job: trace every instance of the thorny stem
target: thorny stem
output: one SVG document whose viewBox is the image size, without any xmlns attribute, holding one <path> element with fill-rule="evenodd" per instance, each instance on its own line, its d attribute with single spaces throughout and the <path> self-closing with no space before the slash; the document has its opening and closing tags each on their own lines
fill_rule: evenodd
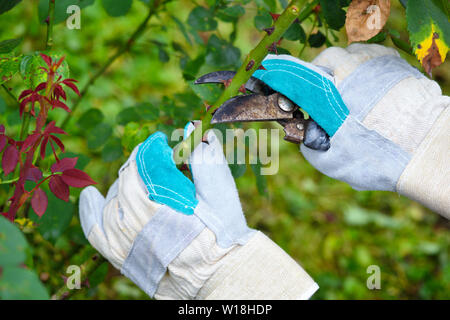
<svg viewBox="0 0 450 320">
<path fill-rule="evenodd" d="M 50 50 L 52 48 L 53 44 L 53 28 L 54 22 L 55 4 L 55 0 L 49 0 L 49 5 L 48 16 L 46 21 L 48 25 L 47 31 L 46 44 L 46 50 Z"/>
<path fill-rule="evenodd" d="M 279 40 L 292 23 L 300 16 L 300 8 L 306 0 L 292 0 L 274 24 L 274 30 L 270 35 L 266 34 L 256 47 L 249 53 L 228 87 L 224 90 L 219 98 L 211 108 L 210 107 L 200 124 L 187 139 L 175 146 L 173 154 L 175 163 L 180 164 L 186 161 L 190 154 L 201 141 L 204 134 L 211 126 L 210 122 L 214 111 L 230 98 L 238 94 L 241 85 L 245 83 L 257 69 L 268 52 L 268 48 Z M 253 61 L 253 66 L 250 68 L 246 67 Z"/>
<path fill-rule="evenodd" d="M 110 57 L 107 61 L 88 81 L 84 86 L 80 92 L 79 96 L 72 106 L 71 110 L 72 110 L 71 114 L 67 114 L 59 128 L 64 129 L 70 119 L 71 115 L 75 112 L 81 101 L 84 97 L 88 91 L 90 87 L 110 66 L 114 61 L 125 53 L 129 51 L 132 46 L 136 41 L 143 33 L 150 19 L 155 13 L 161 1 L 155 1 L 154 5 L 149 8 L 148 14 L 126 42 L 118 49 L 114 55 Z"/>
</svg>

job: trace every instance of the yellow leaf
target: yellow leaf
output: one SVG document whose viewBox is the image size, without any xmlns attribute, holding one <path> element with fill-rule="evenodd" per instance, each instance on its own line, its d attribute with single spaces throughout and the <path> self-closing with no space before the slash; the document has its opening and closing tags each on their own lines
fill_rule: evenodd
<svg viewBox="0 0 450 320">
<path fill-rule="evenodd" d="M 432 29 L 430 35 L 417 45 L 415 50 L 415 54 L 427 73 L 430 74 L 432 69 L 438 66 L 443 63 L 449 50 L 449 48 L 446 44 L 441 38 L 438 32 L 436 32 L 435 24 L 432 24 Z"/>
</svg>

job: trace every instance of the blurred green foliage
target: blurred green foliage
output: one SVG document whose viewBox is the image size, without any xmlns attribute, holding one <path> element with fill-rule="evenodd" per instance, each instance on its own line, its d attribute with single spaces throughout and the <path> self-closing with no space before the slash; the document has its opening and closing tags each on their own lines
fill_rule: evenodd
<svg viewBox="0 0 450 320">
<path fill-rule="evenodd" d="M 450 299 L 449 222 L 418 204 L 396 194 L 384 192 L 357 192 L 347 185 L 324 176 L 305 161 L 296 146 L 282 141 L 280 147 L 279 173 L 265 177 L 258 175 L 260 165 L 232 167 L 249 225 L 266 233 L 304 267 L 321 287 L 314 299 Z M 79 157 L 77 168 L 86 169 L 104 195 L 116 178 L 116 173 L 136 145 L 157 129 L 170 134 L 174 128 L 183 127 L 188 120 L 200 118 L 205 110 L 202 100 L 212 103 L 221 92 L 217 86 L 196 87 L 191 83 L 196 76 L 219 69 L 235 69 L 240 66 L 242 57 L 256 45 L 263 35 L 261 30 L 271 25 L 272 19 L 269 12 L 280 12 L 287 2 L 271 0 L 220 2 L 210 0 L 200 1 L 168 1 L 150 21 L 143 35 L 98 78 L 71 116 L 65 129 L 70 135 L 64 138 L 67 151 L 62 157 Z M 18 237 L 15 262 L 7 268 L 2 255 L 12 259 L 10 252 L 0 252 L 0 268 L 4 269 L 0 283 L 0 295 L 4 298 L 17 296 L 5 296 L 6 288 L 20 272 L 27 273 L 21 279 L 42 298 L 63 286 L 66 266 L 81 263 L 95 251 L 84 238 L 78 219 L 77 203 L 80 190 L 72 189 L 69 204 L 52 198 L 47 212 L 40 220 L 32 210 L 24 210 L 17 221 L 28 241 L 8 226 L 6 237 Z M 54 29 L 54 50 L 66 56 L 71 78 L 78 79 L 81 88 L 130 36 L 147 14 L 147 7 L 155 1 L 66 0 L 56 3 L 79 4 L 81 8 L 81 30 L 65 28 L 63 7 L 56 7 L 57 23 Z M 344 14 L 342 8 L 350 2 L 313 1 L 323 5 L 319 18 L 304 17 L 289 29 L 279 49 L 309 61 L 329 45 L 346 46 L 346 37 L 342 30 Z M 47 0 L 22 2 L 10 11 L 0 16 L 0 40 L 21 39 L 3 44 L 16 47 L 16 54 L 32 55 L 35 50 L 44 50 L 45 46 Z M 73 299 L 128 299 L 147 298 L 144 293 L 110 265 L 104 263 L 89 277 L 89 284 L 74 294 Z M 405 13 L 398 1 L 392 1 L 392 12 L 384 33 L 371 41 L 394 47 L 396 39 L 407 39 Z M 5 124 L 9 134 L 18 134 L 21 122 L 15 101 L 4 91 L 0 92 L 0 122 Z M 446 94 L 450 94 L 450 69 L 448 61 L 432 73 Z M 366 286 L 368 265 L 378 265 L 381 269 L 381 290 L 369 290 Z M 19 76 L 14 76 L 6 85 L 16 97 L 28 85 Z M 0 200 L 5 203 L 10 186 L 0 184 Z M 62 123 L 66 114 L 60 110 L 52 112 L 52 120 Z M 415 58 L 402 51 L 402 56 L 415 66 L 420 67 Z M 244 124 L 243 127 L 266 128 L 272 124 Z M 36 275 L 29 270 L 35 270 L 46 289 L 47 293 L 37 281 Z M 5 240 L 4 229 L 0 229 L 0 246 Z M 68 107 L 77 97 L 70 92 Z M 15 270 L 24 262 L 29 269 Z M 44 168 L 48 163 L 44 160 L 41 164 Z"/>
</svg>

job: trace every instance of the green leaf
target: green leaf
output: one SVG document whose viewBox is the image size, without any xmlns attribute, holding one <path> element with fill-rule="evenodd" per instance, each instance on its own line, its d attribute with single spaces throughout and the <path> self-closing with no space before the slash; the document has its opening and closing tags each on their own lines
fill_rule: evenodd
<svg viewBox="0 0 450 320">
<path fill-rule="evenodd" d="M 23 38 L 17 38 L 15 39 L 11 39 L 5 40 L 0 42 L 0 53 L 5 54 L 3 53 L 8 53 L 12 51 L 14 49 L 21 43 L 22 39 Z"/>
<path fill-rule="evenodd" d="M 261 30 L 271 27 L 271 26 L 273 22 L 271 15 L 266 11 L 263 12 L 255 16 L 254 20 L 254 24 L 257 29 Z"/>
<path fill-rule="evenodd" d="M 67 11 L 67 8 L 72 5 L 77 5 L 82 9 L 93 4 L 95 0 L 56 0 L 55 3 L 54 24 L 58 24 L 66 20 L 70 15 Z M 38 11 L 39 23 L 44 24 L 48 16 L 49 4 L 49 0 L 40 0 L 38 6 Z"/>
<path fill-rule="evenodd" d="M 139 122 L 141 119 L 138 110 L 134 107 L 129 107 L 131 108 L 126 108 L 119 112 L 119 113 L 116 118 L 116 122 L 121 125 L 125 125 L 129 122 Z"/>
<path fill-rule="evenodd" d="M 49 241 L 55 242 L 64 232 L 68 227 L 71 221 L 75 207 L 73 203 L 64 201 L 58 198 L 48 191 L 47 193 L 48 199 L 48 207 L 45 214 L 39 218 L 37 215 L 33 214 L 29 218 L 36 223 L 38 227 L 37 228 L 41 234 L 43 238 Z"/>
<path fill-rule="evenodd" d="M 306 35 L 304 31 L 304 30 L 299 23 L 293 23 L 286 31 L 282 38 L 284 38 L 288 40 L 294 41 L 298 40 L 302 43 L 304 43 L 306 39 Z"/>
<path fill-rule="evenodd" d="M 106 277 L 108 272 L 108 268 L 109 264 L 106 262 L 104 262 L 91 273 L 88 278 L 89 280 L 89 284 L 90 286 L 95 288 L 96 287 L 104 281 Z"/>
<path fill-rule="evenodd" d="M 11 55 L 7 55 L 6 57 L 0 57 L 0 84 L 2 84 L 10 80 L 15 74 L 19 72 L 19 68 L 21 59 L 21 57 L 15 57 Z"/>
<path fill-rule="evenodd" d="M 108 14 L 109 15 L 113 17 L 116 17 L 125 15 L 130 9 L 132 4 L 132 0 L 119 0 L 121 1 L 115 0 L 102 0 L 102 3 L 103 7 Z"/>
<path fill-rule="evenodd" d="M 4 300 L 38 300 L 49 299 L 49 295 L 46 289 L 40 281 L 37 275 L 32 271 L 24 268 L 14 267 L 7 267 L 2 270 L 0 281 L 0 298 Z"/>
<path fill-rule="evenodd" d="M 205 101 L 210 104 L 213 104 L 219 97 L 222 91 L 218 85 L 216 84 L 209 84 L 195 85 L 193 81 L 189 81 L 188 83 L 190 87 L 198 97 L 204 101 Z"/>
<path fill-rule="evenodd" d="M 20 0 L 0 0 L 0 14 L 1 14 L 10 10 L 22 1 Z"/>
<path fill-rule="evenodd" d="M 195 30 L 200 31 L 211 31 L 217 29 L 217 22 L 214 18 L 214 13 L 201 6 L 194 8 L 190 13 L 188 17 L 187 23 Z"/>
<path fill-rule="evenodd" d="M 3 114 L 6 110 L 7 105 L 3 98 L 0 95 L 0 114 Z"/>
<path fill-rule="evenodd" d="M 208 44 L 206 59 L 206 63 L 213 66 L 217 68 L 221 68 L 232 67 L 236 68 L 240 66 L 240 50 L 236 47 L 224 40 L 219 39 L 216 35 L 212 35 L 209 39 Z"/>
<path fill-rule="evenodd" d="M 173 16 L 170 17 L 175 21 L 175 22 L 185 38 L 187 42 L 191 45 L 192 45 L 192 42 L 188 34 L 184 25 L 180 20 Z"/>
<path fill-rule="evenodd" d="M 123 147 L 130 153 L 137 145 L 143 141 L 150 135 L 150 129 L 146 126 L 142 126 L 135 122 L 130 122 L 125 126 L 124 131 L 121 142 Z"/>
<path fill-rule="evenodd" d="M 265 196 L 267 196 L 268 192 L 267 191 L 267 181 L 265 176 L 263 175 L 261 175 L 261 165 L 259 161 L 258 162 L 257 164 L 251 164 L 251 168 L 255 176 L 256 180 L 257 189 L 259 194 Z"/>
<path fill-rule="evenodd" d="M 153 121 L 159 119 L 159 110 L 150 104 L 148 103 L 142 103 L 132 107 L 126 108 L 119 112 L 116 118 L 116 122 L 121 125 L 125 125 L 130 122 L 138 122 L 143 120 L 146 121 Z"/>
<path fill-rule="evenodd" d="M 199 70 L 204 63 L 205 61 L 205 56 L 204 54 L 200 54 L 199 56 L 194 59 L 188 59 L 184 64 L 182 67 L 183 73 L 183 77 L 187 80 L 194 80 L 196 77 Z"/>
<path fill-rule="evenodd" d="M 84 112 L 79 119 L 77 124 L 83 129 L 87 130 L 92 128 L 97 125 L 103 121 L 104 117 L 103 113 L 99 109 L 95 109 L 93 108 Z"/>
<path fill-rule="evenodd" d="M 123 154 L 123 150 L 121 142 L 121 140 L 117 138 L 113 138 L 108 141 L 104 147 L 102 151 L 102 160 L 105 162 L 112 162 L 120 158 Z"/>
<path fill-rule="evenodd" d="M 107 142 L 112 133 L 112 126 L 107 123 L 101 123 L 96 126 L 90 130 L 90 133 L 87 140 L 87 144 L 89 149 L 96 149 L 100 147 Z"/>
<path fill-rule="evenodd" d="M 17 266 L 25 261 L 26 255 L 26 250 L 28 249 L 28 245 L 24 236 L 20 229 L 4 217 L 0 215 L 0 267 L 13 266 Z"/>
<path fill-rule="evenodd" d="M 277 7 L 276 0 L 258 0 L 254 1 L 256 2 L 258 8 L 266 10 L 274 13 L 277 11 Z"/>
<path fill-rule="evenodd" d="M 370 39 L 366 41 L 369 43 L 378 43 L 382 42 L 386 39 L 387 35 L 387 33 L 385 32 L 381 32 L 379 33 Z"/>
<path fill-rule="evenodd" d="M 342 9 L 342 5 L 339 1 L 333 0 L 320 0 L 320 3 L 325 20 L 329 27 L 335 30 L 341 29 L 345 24 L 346 16 L 346 12 Z"/>
<path fill-rule="evenodd" d="M 244 164 L 229 164 L 230 169 L 233 177 L 236 179 L 244 175 L 246 171 L 246 165 Z"/>
<path fill-rule="evenodd" d="M 413 51 L 409 43 L 405 41 L 400 38 L 400 34 L 395 30 L 390 30 L 389 33 L 390 33 L 391 39 L 395 46 L 400 49 L 411 55 L 414 55 Z"/>
<path fill-rule="evenodd" d="M 149 103 L 140 103 L 135 106 L 136 109 L 141 119 L 141 120 L 148 121 L 153 121 L 158 119 L 160 115 L 160 110 L 151 104 Z"/>
<path fill-rule="evenodd" d="M 326 38 L 319 30 L 317 33 L 313 34 L 312 33 L 308 39 L 308 41 L 311 47 L 316 47 L 316 48 L 320 47 L 325 43 L 326 39 Z"/>
<path fill-rule="evenodd" d="M 410 37 L 410 41 L 415 54 L 428 73 L 435 67 L 443 63 L 449 50 L 450 44 L 450 22 L 445 11 L 445 8 L 439 0 L 431 0 L 427 1 L 415 0 L 409 0 L 407 5 L 406 14 L 408 25 L 408 30 Z"/>
<path fill-rule="evenodd" d="M 165 50 L 161 47 L 159 47 L 158 50 L 158 57 L 161 62 L 165 63 L 169 61 L 170 59 L 170 58 L 166 50 Z"/>
<path fill-rule="evenodd" d="M 245 10 L 242 6 L 238 5 L 233 5 L 235 6 L 228 7 L 218 12 L 217 15 L 222 21 L 229 22 L 234 22 L 238 20 L 238 18 L 245 14 Z"/>
</svg>

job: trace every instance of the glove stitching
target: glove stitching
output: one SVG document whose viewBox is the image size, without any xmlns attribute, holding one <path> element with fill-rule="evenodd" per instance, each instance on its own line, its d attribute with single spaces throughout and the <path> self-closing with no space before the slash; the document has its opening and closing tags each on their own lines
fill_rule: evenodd
<svg viewBox="0 0 450 320">
<path fill-rule="evenodd" d="M 186 206 L 186 204 L 178 200 L 168 196 L 165 196 L 157 194 L 155 189 L 154 186 L 157 186 L 153 184 L 149 175 L 147 172 L 147 169 L 145 163 L 142 158 L 143 157 L 143 153 L 148 149 L 158 135 L 153 135 L 144 146 L 142 150 L 139 155 L 139 160 L 144 169 L 143 172 L 146 182 L 150 184 L 152 189 L 154 193 L 149 192 L 150 195 L 152 195 L 156 196 L 170 199 L 183 205 Z M 174 191 L 169 189 L 166 189 L 173 192 L 179 196 L 183 198 L 181 195 Z M 193 204 L 190 200 L 191 206 L 188 206 L 189 208 L 193 209 L 196 207 L 192 207 Z"/>
<path fill-rule="evenodd" d="M 153 191 L 154 192 L 156 193 L 153 187 L 153 185 L 151 179 L 146 173 L 146 168 L 145 163 L 143 159 L 143 154 L 148 148 L 152 142 L 157 136 L 158 135 L 153 135 L 148 142 L 144 144 L 142 151 L 143 152 L 139 152 L 139 160 L 141 164 L 144 168 L 144 175 L 147 176 L 150 181 L 150 186 Z M 147 179 L 146 182 L 148 183 Z"/>
<path fill-rule="evenodd" d="M 288 64 L 278 63 L 271 63 L 267 65 L 274 66 L 280 66 L 297 69 L 303 71 L 304 71 L 310 74 L 316 78 L 320 81 L 322 79 L 317 75 L 319 74 L 314 73 L 305 67 L 301 68 L 301 67 Z M 323 77 L 324 76 L 320 74 L 321 77 Z"/>
<path fill-rule="evenodd" d="M 330 106 L 331 106 L 333 110 L 338 117 L 341 121 L 339 125 L 340 126 L 342 125 L 345 120 L 345 118 L 343 119 L 339 113 L 337 111 L 332 103 L 330 99 L 327 91 L 324 92 L 326 92 L 326 96 Z"/>
<path fill-rule="evenodd" d="M 308 80 L 307 79 L 300 76 L 293 72 L 288 71 L 283 69 L 274 69 L 266 72 L 262 75 L 260 80 L 263 80 L 264 77 L 270 73 L 274 72 L 278 72 L 291 74 L 303 80 L 304 80 L 314 86 L 322 90 L 327 91 L 322 87 L 321 87 L 314 83 Z"/>
<path fill-rule="evenodd" d="M 181 197 L 182 198 L 187 201 L 193 206 L 194 204 L 191 200 L 186 198 L 180 194 L 175 191 L 168 188 L 164 187 L 160 185 L 153 185 L 154 187 L 158 187 L 174 193 Z"/>
<path fill-rule="evenodd" d="M 345 122 L 345 119 L 348 115 L 349 111 L 348 110 L 346 106 L 345 109 L 343 109 L 340 103 L 336 98 L 334 93 L 329 82 L 325 82 L 324 79 L 323 75 L 322 77 L 322 81 L 324 86 L 327 85 L 332 95 L 334 100 L 339 108 L 342 112 L 345 117 L 344 120 Z M 346 108 L 347 110 L 345 110 Z M 328 95 L 327 96 L 328 98 Z"/>
</svg>

